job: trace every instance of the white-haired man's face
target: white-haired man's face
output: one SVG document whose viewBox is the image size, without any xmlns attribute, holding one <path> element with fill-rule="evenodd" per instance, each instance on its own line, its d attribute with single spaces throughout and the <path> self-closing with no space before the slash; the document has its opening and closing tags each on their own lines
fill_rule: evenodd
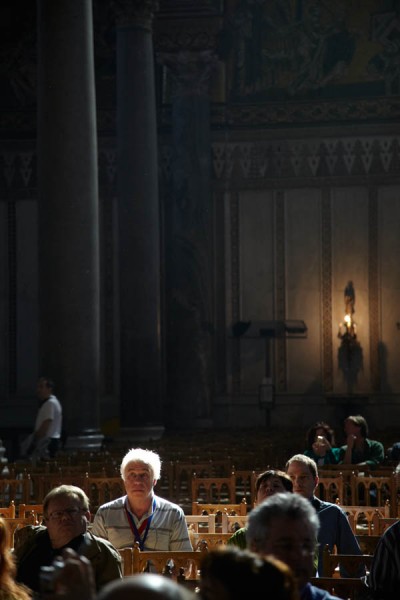
<svg viewBox="0 0 400 600">
<path fill-rule="evenodd" d="M 153 477 L 152 471 L 148 465 L 138 461 L 132 461 L 127 464 L 124 470 L 124 484 L 126 492 L 130 500 L 145 500 L 153 495 L 153 489 L 156 481 Z"/>
</svg>

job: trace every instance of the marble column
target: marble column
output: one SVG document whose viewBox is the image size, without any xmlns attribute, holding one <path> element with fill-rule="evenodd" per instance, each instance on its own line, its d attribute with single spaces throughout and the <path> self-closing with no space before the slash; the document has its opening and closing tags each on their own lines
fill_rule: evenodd
<svg viewBox="0 0 400 600">
<path fill-rule="evenodd" d="M 99 426 L 99 246 L 96 118 L 94 72 L 92 14 L 92 0 L 38 0 L 38 162 L 40 353 L 40 373 L 55 378 L 56 390 L 64 408 L 64 424 L 71 441 L 75 436 L 79 446 L 85 437 L 92 443 Z"/>
<path fill-rule="evenodd" d="M 167 356 L 168 394 L 173 407 L 173 425 L 206 426 L 210 424 L 214 374 L 214 319 L 213 315 L 214 295 L 213 273 L 214 255 L 214 233 L 213 206 L 211 186 L 211 154 L 209 80 L 212 70 L 217 63 L 213 51 L 182 51 L 159 54 L 159 60 L 168 67 L 172 83 L 172 182 L 165 208 L 167 259 L 166 291 L 167 305 Z"/>
<path fill-rule="evenodd" d="M 157 145 L 156 113 L 152 27 L 153 15 L 158 3 L 150 0 L 119 1 L 117 19 L 117 180 L 119 215 L 119 274 L 120 296 L 120 370 L 121 426 L 129 430 L 163 425 L 163 385 L 160 310 L 160 242 Z"/>
</svg>

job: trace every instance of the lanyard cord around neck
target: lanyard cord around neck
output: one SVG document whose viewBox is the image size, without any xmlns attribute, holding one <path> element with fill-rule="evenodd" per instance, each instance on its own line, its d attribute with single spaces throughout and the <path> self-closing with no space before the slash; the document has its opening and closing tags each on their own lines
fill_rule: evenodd
<svg viewBox="0 0 400 600">
<path fill-rule="evenodd" d="M 151 522 L 156 506 L 156 501 L 154 497 L 152 505 L 152 512 L 143 522 L 138 529 L 134 521 L 132 514 L 128 510 L 126 506 L 124 507 L 130 527 L 135 539 L 135 541 L 139 543 L 140 550 L 143 551 L 145 542 L 147 537 Z M 141 535 L 144 530 L 144 536 Z"/>
</svg>

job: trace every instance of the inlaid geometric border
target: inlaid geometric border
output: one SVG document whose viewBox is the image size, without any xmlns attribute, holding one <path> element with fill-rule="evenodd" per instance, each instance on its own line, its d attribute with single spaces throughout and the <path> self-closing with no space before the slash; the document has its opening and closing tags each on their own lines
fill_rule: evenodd
<svg viewBox="0 0 400 600">
<path fill-rule="evenodd" d="M 379 311 L 379 278 L 378 255 L 378 195 L 377 188 L 373 186 L 369 188 L 368 208 L 369 212 L 369 246 L 368 250 L 369 254 L 368 267 L 369 306 L 370 346 L 370 364 L 371 386 L 374 391 L 379 391 L 381 386 L 380 376 L 379 353 L 380 328 Z"/>
<path fill-rule="evenodd" d="M 275 196 L 275 315 L 276 321 L 284 321 L 286 318 L 286 263 L 285 240 L 285 196 L 283 190 L 277 190 Z M 286 365 L 287 361 L 286 350 L 286 341 L 284 337 L 277 337 L 275 340 L 275 357 L 276 363 L 275 376 L 277 391 L 286 391 L 287 387 L 287 370 Z"/>
<path fill-rule="evenodd" d="M 322 366 L 323 388 L 325 392 L 329 392 L 333 390 L 333 355 L 332 332 L 332 234 L 331 211 L 331 197 L 330 188 L 323 187 L 321 191 L 321 228 L 322 232 L 321 239 L 321 257 L 322 311 Z"/>
<path fill-rule="evenodd" d="M 231 252 L 231 305 L 232 323 L 236 323 L 241 319 L 240 310 L 240 258 L 239 251 L 240 245 L 239 222 L 239 197 L 238 193 L 231 193 L 230 209 Z M 240 338 L 233 340 L 232 355 L 232 393 L 240 393 L 241 377 L 240 340 Z"/>
</svg>

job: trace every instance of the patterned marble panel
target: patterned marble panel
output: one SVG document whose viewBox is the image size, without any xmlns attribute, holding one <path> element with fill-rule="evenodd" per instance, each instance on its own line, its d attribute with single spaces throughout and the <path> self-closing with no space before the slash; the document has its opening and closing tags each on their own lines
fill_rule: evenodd
<svg viewBox="0 0 400 600">
<path fill-rule="evenodd" d="M 273 295 L 274 279 L 274 261 L 273 246 L 274 234 L 273 219 L 274 213 L 273 198 L 270 191 L 249 191 L 239 193 L 240 259 L 240 276 L 241 320 L 250 321 L 273 319 L 274 315 Z M 241 341 L 242 389 L 256 389 L 265 374 L 265 340 L 261 339 Z"/>
<path fill-rule="evenodd" d="M 350 364 L 345 355 L 340 352 L 341 344 L 337 337 L 336 356 L 334 347 L 334 389 L 341 392 L 364 391 L 370 387 L 369 346 L 369 270 L 368 262 L 369 256 L 368 235 L 369 227 L 368 216 L 368 189 L 361 187 L 344 187 L 332 189 L 332 276 L 333 286 L 332 335 L 337 334 L 339 322 L 343 321 L 344 313 L 344 290 L 348 282 L 352 280 L 355 291 L 355 308 L 354 319 L 357 325 L 357 338 L 360 345 L 360 351 L 353 356 Z"/>
<path fill-rule="evenodd" d="M 399 226 L 400 222 L 400 186 L 386 186 L 378 189 L 379 217 L 379 252 L 380 262 L 379 266 L 380 274 L 380 311 L 379 319 L 382 333 L 379 351 L 382 385 L 384 392 L 398 391 L 400 387 L 399 350 L 400 334 L 400 268 L 399 264 L 400 248 Z"/>
<path fill-rule="evenodd" d="M 300 392 L 317 391 L 321 389 L 321 304 L 320 300 L 321 288 L 321 235 L 320 231 L 321 213 L 321 201 L 319 189 L 304 189 L 287 190 L 285 199 L 286 209 L 286 310 L 288 319 L 295 319 L 304 320 L 308 329 L 307 338 L 287 339 L 287 346 L 288 389 L 295 389 Z"/>
</svg>

